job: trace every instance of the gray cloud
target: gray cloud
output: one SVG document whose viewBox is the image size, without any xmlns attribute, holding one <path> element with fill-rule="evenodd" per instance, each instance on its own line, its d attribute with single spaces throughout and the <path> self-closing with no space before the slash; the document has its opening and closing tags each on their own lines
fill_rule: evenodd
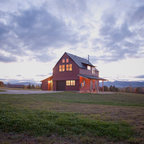
<svg viewBox="0 0 144 144">
<path fill-rule="evenodd" d="M 122 23 L 117 22 L 119 21 L 119 17 L 118 17 L 114 14 L 104 14 L 101 20 L 102 20 L 102 25 L 99 32 L 100 36 L 101 36 L 99 40 L 97 39 L 93 42 L 95 45 L 98 40 L 101 45 L 102 45 L 102 49 L 103 49 L 105 53 L 104 55 L 97 58 L 98 60 L 109 61 L 116 61 L 121 59 L 125 59 L 127 57 L 140 57 L 144 56 L 143 52 L 142 54 L 144 43 L 144 37 L 143 37 L 140 35 L 142 30 L 144 30 L 144 16 L 143 18 L 144 12 L 144 7 L 137 7 L 137 9 L 133 11 L 130 12 L 132 13 L 129 17 L 128 13 L 125 13 L 125 18 Z M 107 53 L 111 53 L 111 55 L 107 57 Z M 131 22 L 133 19 L 133 23 Z M 140 31 L 139 29 L 140 27 Z"/>
<path fill-rule="evenodd" d="M 50 61 L 54 59 L 54 56 L 53 56 L 49 54 L 36 54 L 34 57 L 35 59 L 39 61 L 44 62 Z"/>
<path fill-rule="evenodd" d="M 17 60 L 17 58 L 13 56 L 5 56 L 1 54 L 0 55 L 0 62 L 8 63 L 11 62 L 16 62 Z"/>
<path fill-rule="evenodd" d="M 0 37 L 1 47 L 0 49 L 8 52 L 14 55 L 27 55 L 27 50 L 33 52 L 33 56 L 36 60 L 45 62 L 51 60 L 52 56 L 48 54 L 47 55 L 45 54 L 48 49 L 52 47 L 55 49 L 57 49 L 67 44 L 73 44 L 78 42 L 76 34 L 71 30 L 69 26 L 68 26 L 60 19 L 54 16 L 44 9 L 40 9 L 32 8 L 24 11 L 20 11 L 19 14 L 15 14 L 11 15 L 10 20 L 11 21 L 7 24 L 0 23 Z M 3 13 L 2 12 L 1 17 L 3 16 L 4 17 Z"/>
<path fill-rule="evenodd" d="M 46 62 L 51 60 L 56 57 L 52 54 L 55 49 L 60 50 L 64 47 L 68 45 L 70 50 L 74 49 L 77 50 L 84 48 L 91 49 L 94 51 L 93 56 L 99 60 L 108 61 L 114 61 L 127 58 L 125 57 L 141 57 L 144 55 L 143 51 L 144 41 L 144 4 L 139 0 L 133 0 L 133 3 L 129 3 L 129 0 L 126 1 L 122 6 L 121 3 L 114 0 L 112 2 L 107 2 L 110 7 L 101 11 L 100 15 L 103 15 L 99 21 L 96 16 L 94 12 L 95 11 L 91 11 L 91 7 L 95 5 L 97 9 L 100 7 L 96 4 L 101 3 L 101 7 L 103 5 L 101 1 L 92 1 L 88 2 L 84 0 L 71 0 L 73 1 L 62 0 L 62 2 L 58 0 L 54 0 L 52 1 L 47 1 L 43 2 L 39 1 L 31 1 L 31 4 L 27 1 L 20 3 L 17 0 L 13 6 L 13 11 L 0 11 L 0 43 L 1 45 L 0 50 L 5 52 L 14 57 L 19 56 L 28 56 L 38 61 Z M 95 26 L 97 26 L 97 22 L 100 24 L 99 35 L 94 39 L 93 35 Z M 102 49 L 104 53 L 102 56 L 98 57 L 97 56 L 97 52 L 101 51 Z M 24 4 L 24 8 L 19 8 L 18 9 L 18 4 L 22 7 L 22 4 Z M 8 8 L 8 3 L 5 2 L 4 6 Z M 16 10 L 14 12 L 14 5 L 16 6 Z M 125 8 L 125 3 L 129 6 Z M 14 1 L 9 1 L 12 3 Z M 99 12 L 99 9 L 96 12 Z"/>
<path fill-rule="evenodd" d="M 22 11 L 20 16 L 15 16 L 14 21 L 16 21 L 17 27 L 16 25 L 15 32 L 25 43 L 26 44 L 31 46 L 29 48 L 33 50 L 40 50 L 44 48 L 46 47 L 44 46 L 58 46 L 63 45 L 66 43 L 73 43 L 74 41 L 76 42 L 75 36 L 69 29 L 63 21 L 50 14 L 50 13 L 43 9 L 30 9 L 32 10 Z"/>
<path fill-rule="evenodd" d="M 137 75 L 139 76 L 135 76 L 135 78 L 144 78 L 144 75 Z"/>
<path fill-rule="evenodd" d="M 135 10 L 130 19 L 130 24 L 136 24 L 140 22 L 143 24 L 144 22 L 144 5 L 142 6 L 141 6 L 135 9 Z"/>
</svg>

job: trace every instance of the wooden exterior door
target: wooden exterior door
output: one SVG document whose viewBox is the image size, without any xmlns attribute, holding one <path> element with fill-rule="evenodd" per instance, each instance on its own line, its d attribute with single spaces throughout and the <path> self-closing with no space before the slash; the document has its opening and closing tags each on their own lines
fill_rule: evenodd
<svg viewBox="0 0 144 144">
<path fill-rule="evenodd" d="M 66 81 L 64 80 L 58 80 L 60 81 L 56 81 L 56 90 L 59 91 L 65 91 L 66 83 Z"/>
</svg>

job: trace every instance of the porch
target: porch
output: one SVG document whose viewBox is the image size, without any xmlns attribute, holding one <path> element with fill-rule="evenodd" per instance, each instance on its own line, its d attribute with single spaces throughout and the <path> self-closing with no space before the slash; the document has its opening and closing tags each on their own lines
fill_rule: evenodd
<svg viewBox="0 0 144 144">
<path fill-rule="evenodd" d="M 104 89 L 104 81 L 105 81 L 107 80 L 99 77 L 86 75 L 80 74 L 79 77 L 80 88 L 80 92 L 84 92 L 99 93 L 101 90 L 103 93 Z M 102 87 L 99 86 L 99 82 L 101 81 L 102 83 Z"/>
</svg>

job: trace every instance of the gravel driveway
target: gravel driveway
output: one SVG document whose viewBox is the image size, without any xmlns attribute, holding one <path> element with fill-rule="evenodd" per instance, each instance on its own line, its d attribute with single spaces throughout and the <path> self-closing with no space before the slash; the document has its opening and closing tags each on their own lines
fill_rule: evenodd
<svg viewBox="0 0 144 144">
<path fill-rule="evenodd" d="M 49 91 L 35 90 L 5 90 L 5 92 L 0 92 L 0 94 L 35 94 L 48 93 L 53 93 L 62 92 L 60 91 Z"/>
</svg>

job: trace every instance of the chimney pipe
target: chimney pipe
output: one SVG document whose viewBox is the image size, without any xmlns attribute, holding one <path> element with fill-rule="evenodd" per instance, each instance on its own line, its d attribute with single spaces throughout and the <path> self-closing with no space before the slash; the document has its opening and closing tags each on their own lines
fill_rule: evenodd
<svg viewBox="0 0 144 144">
<path fill-rule="evenodd" d="M 89 54 L 88 56 L 88 63 L 89 61 Z"/>
</svg>

